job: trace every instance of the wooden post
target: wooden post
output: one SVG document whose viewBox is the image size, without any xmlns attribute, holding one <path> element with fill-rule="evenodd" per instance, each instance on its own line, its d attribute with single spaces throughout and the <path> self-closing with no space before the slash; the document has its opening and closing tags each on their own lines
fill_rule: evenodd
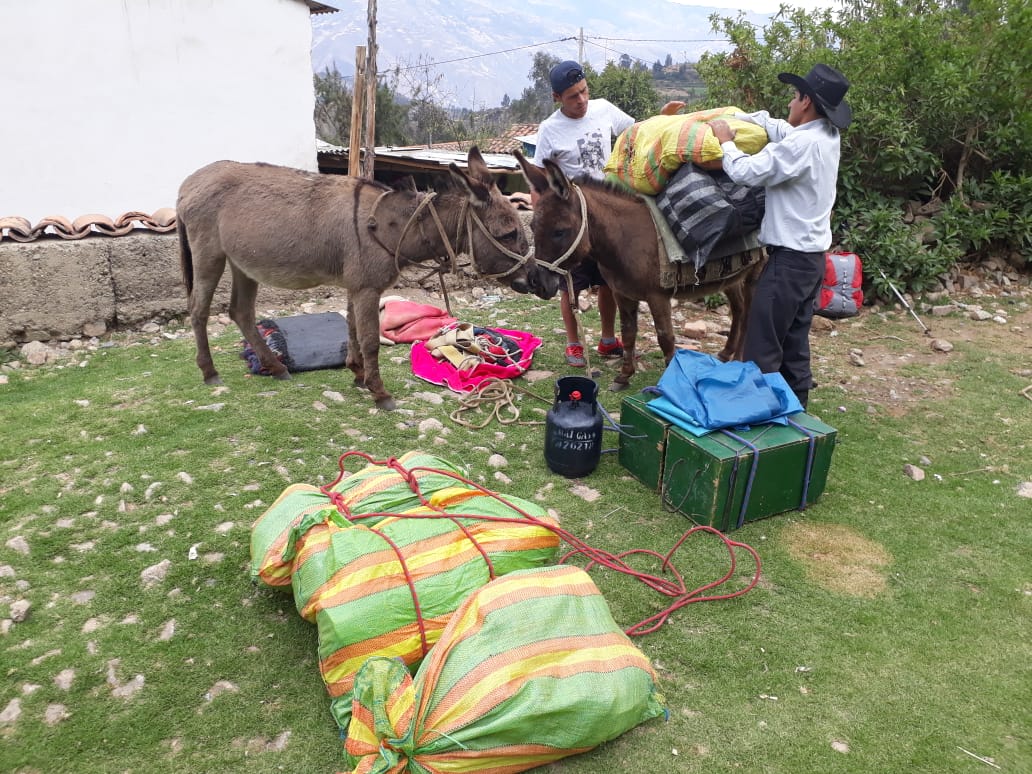
<svg viewBox="0 0 1032 774">
<path fill-rule="evenodd" d="M 361 158 L 362 120 L 365 89 L 366 47 L 357 45 L 356 50 L 355 78 L 352 99 L 352 112 L 351 116 L 348 171 L 349 176 L 361 176 Z"/>
<path fill-rule="evenodd" d="M 375 115 L 376 99 L 378 87 L 377 79 L 376 0 L 368 0 L 368 10 L 367 14 L 368 26 L 368 52 L 365 76 L 366 80 L 365 95 L 365 126 L 364 135 L 365 153 L 362 159 L 361 176 L 368 179 L 373 179 L 375 162 Z"/>
</svg>

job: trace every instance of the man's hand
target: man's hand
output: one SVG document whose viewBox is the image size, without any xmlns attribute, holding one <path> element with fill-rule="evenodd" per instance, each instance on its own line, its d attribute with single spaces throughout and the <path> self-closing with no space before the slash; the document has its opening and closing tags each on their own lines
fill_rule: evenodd
<svg viewBox="0 0 1032 774">
<path fill-rule="evenodd" d="M 666 103 L 662 108 L 660 112 L 661 115 L 674 115 L 684 108 L 686 103 L 682 101 L 673 100 Z"/>
<path fill-rule="evenodd" d="M 736 134 L 736 130 L 732 129 L 726 121 L 722 119 L 713 119 L 708 124 L 717 140 L 721 143 L 734 140 Z"/>
</svg>

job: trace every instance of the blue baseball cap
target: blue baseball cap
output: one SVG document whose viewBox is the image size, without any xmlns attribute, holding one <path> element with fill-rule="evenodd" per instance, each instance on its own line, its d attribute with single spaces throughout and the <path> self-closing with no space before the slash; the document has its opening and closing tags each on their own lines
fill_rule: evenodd
<svg viewBox="0 0 1032 774">
<path fill-rule="evenodd" d="M 554 93 L 561 95 L 567 89 L 583 80 L 585 76 L 582 66 L 577 61 L 567 60 L 554 66 L 550 71 L 549 75 L 551 87 Z"/>
</svg>

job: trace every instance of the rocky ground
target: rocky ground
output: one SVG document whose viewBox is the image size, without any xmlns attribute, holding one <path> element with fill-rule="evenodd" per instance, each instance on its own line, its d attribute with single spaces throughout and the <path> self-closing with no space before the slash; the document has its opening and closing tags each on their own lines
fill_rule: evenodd
<svg viewBox="0 0 1032 774">
<path fill-rule="evenodd" d="M 826 386 L 836 385 L 890 411 L 902 411 L 913 400 L 933 399 L 938 391 L 949 389 L 949 383 L 899 377 L 904 366 L 940 361 L 957 343 L 975 341 L 993 350 L 1013 349 L 1024 363 L 1018 375 L 1032 379 L 1032 275 L 1018 273 L 999 260 L 957 268 L 940 289 L 917 298 L 905 296 L 908 307 L 898 300 L 866 306 L 856 318 L 832 321 L 818 316 L 814 323 L 815 371 Z M 155 319 L 133 330 L 118 331 L 104 337 L 78 337 L 65 342 L 26 342 L 0 369 L 0 384 L 13 370 L 73 359 L 84 351 L 133 343 L 151 343 L 192 336 L 181 320 Z M 730 323 L 726 306 L 709 309 L 700 302 L 675 303 L 674 320 L 678 346 L 716 352 Z M 485 286 L 472 274 L 462 273 L 448 277 L 449 296 L 455 308 L 485 305 L 513 295 L 511 291 L 492 285 Z M 333 288 L 320 288 L 301 303 L 284 294 L 277 308 L 259 309 L 260 318 L 345 309 L 347 296 Z M 902 355 L 890 339 L 870 336 L 865 322 L 878 315 L 895 315 L 912 323 L 914 334 Z M 403 276 L 391 294 L 443 307 L 445 302 L 436 278 L 424 279 L 414 272 Z M 639 350 L 652 352 L 658 347 L 647 309 L 643 304 Z M 215 332 L 233 324 L 225 313 L 212 318 Z M 581 309 L 589 308 L 593 300 L 586 291 L 580 298 Z M 556 332 L 561 331 L 557 309 Z M 597 333 L 588 328 L 587 336 Z"/>
</svg>

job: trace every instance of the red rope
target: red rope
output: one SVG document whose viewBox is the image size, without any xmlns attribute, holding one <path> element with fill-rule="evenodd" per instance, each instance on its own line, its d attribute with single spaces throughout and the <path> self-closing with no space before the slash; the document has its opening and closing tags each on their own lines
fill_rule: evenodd
<svg viewBox="0 0 1032 774">
<path fill-rule="evenodd" d="M 343 495 L 333 489 L 345 476 L 346 472 L 344 461 L 347 456 L 359 456 L 371 464 L 386 467 L 397 472 L 417 496 L 421 504 L 438 514 L 437 518 L 445 518 L 455 524 L 481 556 L 486 566 L 489 580 L 497 578 L 493 564 L 487 552 L 471 533 L 467 526 L 458 520 L 462 517 L 447 513 L 441 508 L 433 505 L 424 497 L 416 477 L 410 469 L 406 469 L 398 460 L 392 457 L 384 461 L 376 461 L 368 454 L 356 451 L 343 454 L 338 463 L 340 472 L 335 480 L 328 486 L 320 487 L 320 491 L 328 497 L 338 512 L 344 516 L 348 521 L 376 519 L 391 517 L 404 517 L 406 514 L 390 513 L 369 513 L 356 518 L 348 509 Z M 412 576 L 399 546 L 385 533 L 374 527 L 367 527 L 369 531 L 377 535 L 392 547 L 395 553 L 409 589 L 420 634 L 422 652 L 424 656 L 429 652 L 430 646 L 427 640 L 425 620 L 423 616 L 419 596 Z M 446 475 L 450 475 L 445 471 L 427 468 L 419 468 Z"/>
<path fill-rule="evenodd" d="M 427 641 L 425 623 L 421 608 L 418 594 L 415 587 L 415 582 L 408 568 L 400 548 L 392 539 L 379 530 L 371 529 L 369 530 L 378 535 L 391 546 L 396 555 L 405 577 L 413 603 L 421 640 L 421 646 L 423 657 L 429 652 L 430 646 Z"/>
<path fill-rule="evenodd" d="M 418 466 L 407 468 L 394 457 L 379 462 L 364 452 L 351 451 L 343 453 L 339 461 L 340 474 L 331 484 L 319 488 L 348 520 L 388 518 L 435 519 L 444 518 L 456 524 L 481 554 L 488 568 L 490 579 L 496 577 L 493 566 L 486 552 L 459 520 L 473 520 L 507 523 L 530 523 L 552 532 L 573 548 L 558 560 L 563 563 L 573 556 L 581 555 L 587 558 L 586 572 L 598 565 L 634 578 L 661 594 L 674 599 L 666 608 L 624 630 L 630 636 L 639 636 L 655 632 L 676 612 L 687 605 L 699 602 L 727 600 L 742 596 L 758 584 L 761 572 L 761 561 L 757 551 L 747 544 L 733 540 L 711 526 L 697 524 L 684 533 L 666 554 L 647 549 L 630 549 L 617 554 L 590 545 L 561 527 L 542 520 L 527 512 L 504 497 L 456 473 L 437 468 Z M 406 482 L 421 504 L 432 513 L 408 514 L 388 512 L 364 514 L 356 518 L 346 509 L 343 496 L 332 489 L 346 476 L 345 459 L 353 456 L 363 459 L 368 463 L 393 470 Z M 443 508 L 431 504 L 422 492 L 416 474 L 419 470 L 448 477 L 494 499 L 519 514 L 521 518 L 476 514 L 446 513 Z M 719 579 L 705 584 L 689 591 L 681 574 L 672 564 L 672 558 L 689 537 L 702 531 L 721 538 L 729 554 L 729 570 Z M 735 548 L 745 549 L 754 560 L 755 570 L 750 581 L 745 587 L 722 594 L 705 594 L 732 580 L 737 564 Z M 661 561 L 661 570 L 673 577 L 665 577 L 638 570 L 628 564 L 625 557 L 644 555 Z M 386 536 L 373 529 L 393 546 L 401 563 L 413 597 L 425 653 L 427 649 L 423 622 L 416 590 L 397 546 Z"/>
</svg>

